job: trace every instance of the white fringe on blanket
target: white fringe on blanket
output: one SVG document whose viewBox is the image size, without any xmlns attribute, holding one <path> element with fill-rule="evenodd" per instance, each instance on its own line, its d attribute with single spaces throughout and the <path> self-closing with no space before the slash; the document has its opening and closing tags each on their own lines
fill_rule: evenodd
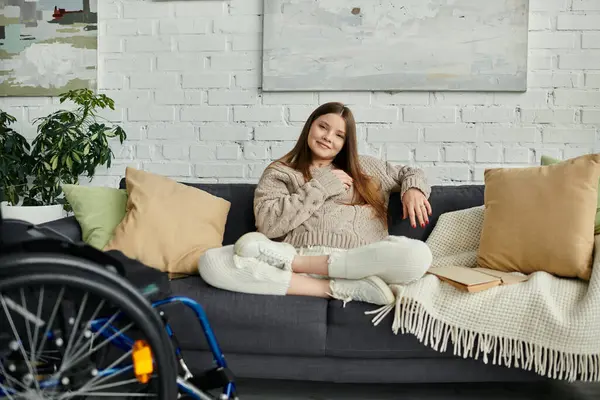
<svg viewBox="0 0 600 400">
<path fill-rule="evenodd" d="M 376 314 L 372 321 L 376 326 L 395 308 L 394 320 L 392 328 L 395 334 L 402 334 L 409 333 L 415 335 L 420 342 L 438 351 L 443 352 L 447 351 L 449 344 L 453 349 L 453 355 L 465 358 L 481 359 L 485 364 L 501 365 L 511 368 L 521 368 L 550 378 L 571 381 L 600 381 L 600 354 L 580 354 L 566 353 L 538 345 L 533 345 L 521 340 L 501 337 L 476 332 L 449 325 L 442 321 L 433 318 L 417 301 L 411 300 L 402 306 L 388 305 L 365 314 Z"/>
<path fill-rule="evenodd" d="M 397 302 L 366 313 L 374 315 L 372 321 L 376 326 L 391 312 L 394 316 L 392 328 L 395 334 L 406 333 L 415 335 L 419 341 L 437 351 L 446 352 L 451 345 L 455 356 L 466 358 L 482 359 L 484 363 L 525 369 L 549 378 L 571 381 L 600 381 L 600 252 L 596 251 L 592 276 L 590 283 L 579 280 L 559 278 L 543 272 L 533 273 L 527 282 L 514 285 L 496 287 L 477 293 L 464 292 L 440 281 L 436 276 L 428 275 L 410 285 L 391 285 Z M 483 207 L 442 215 L 428 242 L 434 254 L 434 265 L 474 265 L 479 234 L 475 225 L 482 219 Z M 600 234 L 595 241 L 596 249 L 600 249 Z"/>
</svg>

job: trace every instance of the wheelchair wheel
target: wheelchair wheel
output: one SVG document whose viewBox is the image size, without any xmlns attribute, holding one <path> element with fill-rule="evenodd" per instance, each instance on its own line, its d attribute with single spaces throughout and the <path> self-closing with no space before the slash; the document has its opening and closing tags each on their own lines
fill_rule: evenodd
<svg viewBox="0 0 600 400">
<path fill-rule="evenodd" d="M 122 277 L 91 261 L 67 255 L 38 253 L 40 254 L 10 254 L 0 257 L 0 399 L 61 399 L 153 397 L 158 399 L 171 400 L 177 398 L 177 369 L 173 347 L 161 321 L 146 299 Z"/>
</svg>

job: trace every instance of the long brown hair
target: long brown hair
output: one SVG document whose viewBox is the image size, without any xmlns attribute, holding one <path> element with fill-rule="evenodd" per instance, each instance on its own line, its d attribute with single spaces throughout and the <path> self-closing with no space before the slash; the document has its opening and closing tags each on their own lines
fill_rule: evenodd
<svg viewBox="0 0 600 400">
<path fill-rule="evenodd" d="M 308 144 L 308 136 L 312 125 L 320 116 L 331 113 L 339 115 L 346 121 L 346 132 L 344 145 L 333 161 L 334 166 L 346 172 L 353 179 L 354 197 L 350 205 L 370 205 L 373 209 L 376 216 L 387 228 L 388 216 L 386 202 L 380 190 L 379 182 L 363 172 L 359 160 L 355 120 L 351 110 L 343 104 L 338 102 L 332 102 L 323 104 L 314 110 L 305 123 L 298 140 L 293 149 L 275 162 L 280 162 L 302 173 L 307 181 L 313 178 L 310 172 L 312 160 L 312 152 Z"/>
</svg>

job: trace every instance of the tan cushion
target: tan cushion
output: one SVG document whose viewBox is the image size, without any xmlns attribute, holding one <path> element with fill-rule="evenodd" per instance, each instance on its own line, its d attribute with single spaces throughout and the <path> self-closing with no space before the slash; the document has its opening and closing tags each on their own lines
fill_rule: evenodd
<svg viewBox="0 0 600 400">
<path fill-rule="evenodd" d="M 579 157 L 549 166 L 518 168 L 498 168 L 485 170 L 485 214 L 477 260 L 479 266 L 509 272 L 516 271 L 528 274 L 538 271 L 544 271 L 562 277 L 577 277 L 589 281 L 594 245 L 594 229 L 597 198 L 598 180 L 600 176 L 600 153 Z"/>
<path fill-rule="evenodd" d="M 198 274 L 198 261 L 201 255 L 209 249 L 222 246 L 225 225 L 230 206 L 230 202 L 193 187 L 182 184 L 165 177 L 127 167 L 126 172 L 126 184 L 128 195 L 126 215 L 116 228 L 112 239 L 103 250 L 120 250 L 128 257 L 136 259 L 149 266 L 169 273 L 171 277 Z"/>
</svg>

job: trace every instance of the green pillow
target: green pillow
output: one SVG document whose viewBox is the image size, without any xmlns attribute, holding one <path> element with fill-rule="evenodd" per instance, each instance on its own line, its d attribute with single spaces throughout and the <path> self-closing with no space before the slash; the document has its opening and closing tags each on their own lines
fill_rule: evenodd
<svg viewBox="0 0 600 400">
<path fill-rule="evenodd" d="M 106 187 L 93 187 L 65 184 L 62 187 L 66 199 L 72 207 L 76 219 L 80 225 L 82 230 L 82 237 L 84 242 L 98 249 L 102 250 L 112 237 L 114 230 L 126 215 L 127 194 L 126 190 Z"/>
<path fill-rule="evenodd" d="M 599 187 L 597 204 L 597 208 L 595 220 L 595 232 L 594 230 L 595 235 L 596 235 L 600 234 L 600 184 L 599 182 Z M 545 166 L 554 164 L 559 163 L 562 161 L 549 156 L 543 155 L 542 154 L 541 161 L 541 165 Z"/>
</svg>

